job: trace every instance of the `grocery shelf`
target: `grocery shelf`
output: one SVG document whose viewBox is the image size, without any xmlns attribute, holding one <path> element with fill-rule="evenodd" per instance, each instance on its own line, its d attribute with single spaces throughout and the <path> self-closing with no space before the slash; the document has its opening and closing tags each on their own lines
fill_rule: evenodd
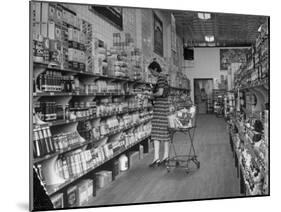
<svg viewBox="0 0 281 212">
<path fill-rule="evenodd" d="M 33 97 L 51 97 L 68 96 L 94 96 L 92 97 L 101 96 L 131 96 L 136 94 L 134 93 L 130 93 L 112 92 L 104 92 L 90 93 L 86 93 L 78 92 L 80 93 L 74 92 L 36 92 L 38 93 L 33 93 Z"/>
<path fill-rule="evenodd" d="M 251 85 L 238 87 L 234 90 L 244 90 L 251 89 L 259 87 L 263 87 L 267 89 L 268 89 L 268 85 L 269 81 L 268 78 L 265 78 L 265 79 L 253 82 Z"/>
<path fill-rule="evenodd" d="M 87 145 L 91 143 L 94 143 L 101 140 L 105 138 L 129 129 L 137 126 L 147 122 L 151 120 L 151 118 L 149 118 L 149 119 L 137 122 L 133 124 L 129 125 L 124 128 L 112 131 L 109 133 L 97 139 L 92 139 L 88 141 L 78 144 L 71 146 L 66 149 L 56 152 L 52 154 L 47 155 L 41 158 L 37 158 L 32 162 L 36 163 L 39 163 L 49 159 L 60 154 L 63 154 L 77 149 Z"/>
<path fill-rule="evenodd" d="M 190 91 L 190 89 L 189 88 L 185 88 L 179 87 L 170 86 L 171 89 L 173 89 L 185 91 Z"/>
<path fill-rule="evenodd" d="M 59 71 L 66 73 L 73 74 L 73 75 L 88 76 L 101 79 L 106 79 L 116 81 L 122 81 L 140 84 L 155 84 L 151 82 L 146 82 L 142 80 L 129 79 L 128 77 L 124 77 L 112 76 L 98 74 L 90 72 L 81 71 L 77 71 L 70 69 L 63 69 L 59 67 L 55 66 L 50 66 L 50 64 L 45 62 L 34 62 L 35 67 L 42 67 L 48 69 L 48 70 Z"/>
<path fill-rule="evenodd" d="M 45 186 L 47 191 L 48 195 L 54 195 L 54 194 L 70 184 L 75 181 L 79 179 L 95 169 L 99 167 L 112 159 L 126 151 L 132 147 L 136 145 L 150 137 L 150 135 L 148 135 L 140 139 L 134 143 L 125 148 L 120 149 L 116 152 L 112 156 L 108 158 L 104 161 L 87 170 L 86 171 L 71 179 L 70 179 L 63 183 L 58 185 L 50 185 Z"/>
<path fill-rule="evenodd" d="M 85 121 L 100 118 L 104 118 L 112 116 L 126 114 L 124 113 L 136 112 L 138 111 L 148 109 L 153 107 L 151 106 L 145 106 L 147 107 L 143 107 L 133 108 L 127 109 L 120 112 L 117 112 L 107 113 L 99 116 L 93 115 L 85 117 L 79 117 L 75 119 L 69 120 L 59 120 L 48 122 L 46 122 L 43 124 L 42 125 L 50 126 L 50 127 L 74 123 L 81 121 Z M 36 126 L 42 126 L 40 125 L 42 124 L 33 124 Z"/>
<path fill-rule="evenodd" d="M 261 164 L 262 159 L 258 153 L 258 152 L 255 148 L 249 141 L 250 137 L 249 139 L 249 135 L 247 139 L 245 135 L 243 136 L 240 134 L 246 134 L 242 132 L 241 131 L 240 127 L 238 123 L 235 123 L 237 128 L 238 128 L 239 134 L 239 139 L 244 141 L 245 148 L 247 148 L 247 149 L 252 156 L 258 159 L 257 164 L 260 167 L 264 169 L 265 169 L 265 166 L 262 162 Z"/>
</svg>

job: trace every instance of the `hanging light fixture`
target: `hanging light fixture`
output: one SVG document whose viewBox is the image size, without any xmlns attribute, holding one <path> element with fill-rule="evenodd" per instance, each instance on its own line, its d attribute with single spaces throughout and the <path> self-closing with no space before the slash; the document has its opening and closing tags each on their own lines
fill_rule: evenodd
<svg viewBox="0 0 281 212">
<path fill-rule="evenodd" d="M 204 13 L 200 12 L 199 14 L 198 12 L 198 18 L 203 20 L 207 20 L 211 18 L 211 14 L 209 13 Z"/>
<path fill-rule="evenodd" d="M 212 35 L 206 35 L 205 37 L 205 41 L 208 42 L 214 42 L 214 36 Z"/>
</svg>

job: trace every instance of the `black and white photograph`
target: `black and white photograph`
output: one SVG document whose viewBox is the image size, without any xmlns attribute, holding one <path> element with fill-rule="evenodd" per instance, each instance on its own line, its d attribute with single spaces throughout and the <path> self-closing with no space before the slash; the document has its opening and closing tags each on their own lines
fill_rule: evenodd
<svg viewBox="0 0 281 212">
<path fill-rule="evenodd" d="M 270 197 L 270 141 L 269 137 L 270 97 L 270 17 L 266 15 L 256 15 L 231 13 L 185 10 L 180 10 L 157 8 L 120 6 L 93 4 L 39 1 L 29 1 L 29 8 L 29 54 L 30 138 L 29 143 L 30 211 L 37 211 L 145 204 L 252 197 Z"/>
</svg>

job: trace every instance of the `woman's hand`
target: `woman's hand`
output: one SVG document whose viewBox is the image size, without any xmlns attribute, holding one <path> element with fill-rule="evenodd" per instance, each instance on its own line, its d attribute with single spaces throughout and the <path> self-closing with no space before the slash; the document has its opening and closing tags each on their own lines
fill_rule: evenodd
<svg viewBox="0 0 281 212">
<path fill-rule="evenodd" d="M 164 88 L 163 90 L 163 88 L 159 88 L 157 92 L 152 95 L 155 97 L 159 97 L 163 95 Z"/>
</svg>

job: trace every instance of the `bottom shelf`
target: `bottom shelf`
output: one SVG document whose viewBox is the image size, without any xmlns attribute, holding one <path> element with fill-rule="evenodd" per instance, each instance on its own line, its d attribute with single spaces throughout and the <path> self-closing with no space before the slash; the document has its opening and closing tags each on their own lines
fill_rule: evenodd
<svg viewBox="0 0 281 212">
<path fill-rule="evenodd" d="M 97 164 L 86 171 L 67 181 L 61 184 L 57 185 L 49 185 L 45 186 L 47 191 L 47 194 L 50 196 L 54 195 L 56 193 L 69 185 L 74 182 L 81 178 L 87 174 L 98 168 L 106 163 L 121 154 L 145 140 L 149 138 L 151 136 L 149 135 L 148 135 L 144 137 L 135 142 L 136 143 L 131 144 L 125 148 L 122 148 L 115 152 L 113 156 L 109 157 L 105 160 L 104 161 Z"/>
</svg>

